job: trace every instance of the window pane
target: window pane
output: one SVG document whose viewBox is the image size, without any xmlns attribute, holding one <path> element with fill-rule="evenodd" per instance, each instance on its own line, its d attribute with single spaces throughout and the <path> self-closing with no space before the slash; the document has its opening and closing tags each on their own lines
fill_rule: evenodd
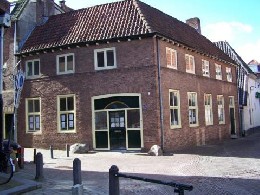
<svg viewBox="0 0 260 195">
<path fill-rule="evenodd" d="M 73 113 L 69 113 L 68 116 L 68 122 L 69 124 L 68 125 L 70 130 L 74 129 L 74 114 Z"/>
<path fill-rule="evenodd" d="M 95 115 L 95 128 L 96 130 L 100 130 L 107 129 L 107 112 L 96 112 Z"/>
<path fill-rule="evenodd" d="M 97 131 L 95 132 L 96 144 L 96 148 L 108 148 L 108 132 L 106 131 Z"/>
<path fill-rule="evenodd" d="M 28 62 L 27 67 L 28 71 L 27 69 L 27 74 L 28 76 L 32 76 L 33 72 L 32 67 L 32 62 Z"/>
<path fill-rule="evenodd" d="M 39 100 L 34 100 L 34 112 L 40 112 L 40 104 Z"/>
<path fill-rule="evenodd" d="M 60 111 L 66 111 L 66 98 L 60 98 Z"/>
<path fill-rule="evenodd" d="M 34 112 L 33 109 L 33 100 L 28 100 L 28 111 L 29 113 Z"/>
<path fill-rule="evenodd" d="M 40 71 L 39 68 L 40 70 L 40 66 L 39 61 L 35 61 L 34 64 L 34 75 L 39 75 Z"/>
<path fill-rule="evenodd" d="M 72 97 L 68 97 L 67 100 L 67 106 L 68 110 L 71 110 L 69 111 L 74 110 L 74 98 Z"/>
<path fill-rule="evenodd" d="M 28 118 L 29 130 L 34 130 L 34 116 L 29 116 Z"/>
<path fill-rule="evenodd" d="M 173 106 L 173 92 L 170 92 L 170 106 Z"/>
<path fill-rule="evenodd" d="M 171 66 L 171 50 L 167 48 L 166 51 L 166 55 L 167 65 Z"/>
<path fill-rule="evenodd" d="M 65 72 L 65 57 L 59 57 L 59 72 Z"/>
<path fill-rule="evenodd" d="M 67 56 L 67 71 L 72 71 L 73 69 L 73 55 L 69 55 L 71 56 Z"/>
<path fill-rule="evenodd" d="M 196 114 L 196 109 L 189 109 L 189 120 L 190 124 L 196 124 L 197 123 Z"/>
<path fill-rule="evenodd" d="M 97 52 L 97 56 L 98 64 L 97 62 L 98 67 L 105 67 L 104 60 L 104 52 Z"/>
<path fill-rule="evenodd" d="M 40 116 L 39 115 L 35 115 L 35 130 L 40 130 Z"/>
<path fill-rule="evenodd" d="M 141 148 L 141 139 L 140 130 L 129 130 L 131 131 L 127 131 L 128 137 L 128 147 L 131 148 Z"/>
<path fill-rule="evenodd" d="M 112 50 L 108 50 L 107 53 L 107 66 L 114 66 L 114 51 Z"/>
<path fill-rule="evenodd" d="M 67 130 L 67 115 L 66 114 L 62 114 L 60 115 L 61 129 L 63 130 Z"/>
<path fill-rule="evenodd" d="M 139 109 L 137 110 L 128 110 L 127 113 L 127 127 L 130 128 L 140 128 L 140 114 Z"/>
<path fill-rule="evenodd" d="M 171 109 L 171 125 L 179 125 L 178 109 Z"/>
<path fill-rule="evenodd" d="M 175 91 L 174 96 L 174 101 L 173 105 L 176 106 L 178 106 L 178 102 L 177 97 L 178 99 L 177 94 Z"/>
</svg>

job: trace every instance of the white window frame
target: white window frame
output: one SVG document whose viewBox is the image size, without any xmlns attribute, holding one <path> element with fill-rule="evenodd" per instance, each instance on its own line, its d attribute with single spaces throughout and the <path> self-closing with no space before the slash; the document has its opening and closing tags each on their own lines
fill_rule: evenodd
<svg viewBox="0 0 260 195">
<path fill-rule="evenodd" d="M 205 115 L 205 122 L 206 126 L 211 125 L 213 125 L 213 118 L 212 103 L 212 95 L 210 94 L 204 94 L 204 99 Z"/>
<path fill-rule="evenodd" d="M 117 68 L 116 53 L 115 47 L 110 47 L 112 48 L 108 48 L 96 49 L 94 51 L 94 58 L 95 70 L 100 70 L 113 69 Z M 107 51 L 108 51 L 111 50 L 113 51 L 114 59 L 114 66 L 107 66 Z M 98 62 L 97 53 L 99 52 L 104 52 L 104 67 L 98 67 Z"/>
<path fill-rule="evenodd" d="M 185 54 L 185 58 L 186 72 L 189 73 L 195 74 L 195 61 L 194 56 L 187 54 Z M 190 69 L 186 69 L 189 67 L 193 67 Z"/>
<path fill-rule="evenodd" d="M 226 71 L 227 79 L 228 82 L 232 82 L 232 71 L 230 67 L 226 67 Z"/>
<path fill-rule="evenodd" d="M 29 79 L 33 78 L 37 78 L 41 76 L 40 65 L 40 59 L 33 59 L 35 60 L 30 60 L 26 61 L 26 78 Z M 37 75 L 38 74 L 34 74 L 35 67 L 35 63 L 36 61 L 39 62 L 39 74 Z M 29 67 L 28 68 L 28 63 L 32 63 L 32 75 L 28 75 Z"/>
<path fill-rule="evenodd" d="M 222 80 L 222 69 L 221 65 L 217 64 L 215 64 L 216 80 L 217 79 L 218 80 Z"/>
<path fill-rule="evenodd" d="M 202 59 L 202 70 L 203 76 L 208 77 L 210 77 L 209 62 L 209 61 Z"/>
<path fill-rule="evenodd" d="M 218 118 L 219 124 L 225 124 L 225 117 L 224 102 L 224 96 L 222 95 L 218 95 L 217 97 L 218 113 Z"/>
<path fill-rule="evenodd" d="M 26 107 L 26 133 L 41 133 L 41 98 L 27 98 L 25 99 Z M 29 101 L 33 101 L 33 105 L 35 100 L 39 101 L 39 112 L 35 112 L 35 110 L 33 107 L 34 111 L 29 113 L 29 107 L 28 109 L 29 104 Z M 32 116 L 34 120 L 29 122 L 30 118 L 28 117 Z M 39 121 L 37 122 L 35 121 L 37 120 L 35 116 L 39 116 Z M 32 126 L 33 124 L 33 129 L 30 129 L 30 125 L 32 125 L 29 123 L 33 123 Z M 36 124 L 37 124 L 38 122 L 38 129 Z"/>
<path fill-rule="evenodd" d="M 70 94 L 66 95 L 58 95 L 57 98 L 57 125 L 58 133 L 76 133 L 76 98 L 74 94 Z M 66 99 L 66 103 L 67 101 L 67 98 L 71 98 L 69 97 L 73 97 L 73 110 L 69 110 L 67 109 L 64 111 L 60 111 L 60 102 L 61 98 L 66 98 Z M 62 122 L 60 117 L 62 116 L 60 115 L 66 115 L 66 121 L 67 129 L 65 129 L 65 130 L 61 128 L 61 122 Z M 73 129 L 69 129 L 70 121 L 72 121 L 68 118 L 72 115 L 69 114 L 73 114 Z M 67 102 L 65 106 L 67 107 Z"/>
<path fill-rule="evenodd" d="M 191 127 L 195 127 L 199 125 L 198 112 L 198 108 L 197 93 L 195 92 L 189 92 L 187 93 L 188 99 L 188 109 L 189 113 L 188 111 L 189 125 Z M 196 123 L 194 123 L 192 122 L 191 124 L 191 119 L 194 117 L 193 112 L 191 114 L 190 110 L 195 110 L 195 115 Z M 194 97 L 194 101 L 195 105 L 190 105 L 190 99 L 191 97 L 193 99 Z"/>
<path fill-rule="evenodd" d="M 57 55 L 56 58 L 56 71 L 57 75 L 70 74 L 75 72 L 75 58 L 74 53 L 66 53 L 68 54 Z M 67 60 L 68 56 L 73 56 L 73 70 L 68 70 L 67 64 Z M 63 72 L 60 71 L 60 65 L 59 60 L 61 57 L 65 57 L 65 71 Z"/>
<path fill-rule="evenodd" d="M 166 63 L 168 68 L 177 69 L 177 51 L 174 49 L 167 47 L 166 48 Z M 170 55 L 170 63 L 168 63 L 168 55 Z"/>
<path fill-rule="evenodd" d="M 180 106 L 180 95 L 179 90 L 174 90 L 170 89 L 169 92 L 169 99 L 170 115 L 170 125 L 171 129 L 181 128 L 181 121 Z M 177 110 L 178 118 L 177 124 L 172 124 L 172 120 L 171 115 L 172 110 Z M 174 93 L 172 94 L 176 97 L 177 103 L 177 105 L 174 105 L 174 99 L 172 105 L 171 104 L 171 93 Z"/>
</svg>

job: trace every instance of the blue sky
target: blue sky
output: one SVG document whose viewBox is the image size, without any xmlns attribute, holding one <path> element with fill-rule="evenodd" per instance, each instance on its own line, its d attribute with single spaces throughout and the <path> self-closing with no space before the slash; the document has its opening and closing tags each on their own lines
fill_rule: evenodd
<svg viewBox="0 0 260 195">
<path fill-rule="evenodd" d="M 200 17 L 202 34 L 212 41 L 228 41 L 230 44 L 243 59 L 247 63 L 253 59 L 254 59 L 260 62 L 260 0 L 187 0 L 183 1 L 177 0 L 140 0 L 184 22 L 186 19 L 194 17 Z M 79 9 L 106 3 L 114 2 L 119 0 L 66 0 L 66 4 L 73 9 Z M 55 0 L 56 3 L 59 3 L 59 0 Z"/>
</svg>

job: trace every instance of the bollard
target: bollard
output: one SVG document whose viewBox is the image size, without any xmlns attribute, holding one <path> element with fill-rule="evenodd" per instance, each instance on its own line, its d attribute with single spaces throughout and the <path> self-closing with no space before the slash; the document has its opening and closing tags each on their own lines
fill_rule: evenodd
<svg viewBox="0 0 260 195">
<path fill-rule="evenodd" d="M 52 159 L 54 158 L 53 155 L 53 147 L 54 146 L 50 145 L 50 155 Z"/>
<path fill-rule="evenodd" d="M 67 157 L 69 157 L 70 145 L 68 144 L 66 144 L 66 147 Z"/>
<path fill-rule="evenodd" d="M 36 149 L 34 147 L 34 154 L 33 161 L 35 165 L 36 162 Z"/>
<path fill-rule="evenodd" d="M 82 184 L 81 173 L 81 163 L 80 159 L 76 158 L 75 158 L 73 162 L 73 181 L 74 185 L 81 184 Z"/>
<path fill-rule="evenodd" d="M 112 165 L 110 169 L 109 170 L 109 195 L 117 195 L 121 194 L 119 192 L 119 177 L 117 177 L 117 175 L 119 171 L 118 167 L 116 165 Z"/>
<path fill-rule="evenodd" d="M 37 153 L 36 158 L 36 173 L 35 180 L 39 181 L 43 180 L 43 157 L 41 153 L 39 153 L 41 152 Z"/>
<path fill-rule="evenodd" d="M 22 147 L 18 148 L 17 152 L 18 156 L 18 165 L 20 169 L 23 169 L 24 167 L 24 149 L 25 148 Z"/>
</svg>

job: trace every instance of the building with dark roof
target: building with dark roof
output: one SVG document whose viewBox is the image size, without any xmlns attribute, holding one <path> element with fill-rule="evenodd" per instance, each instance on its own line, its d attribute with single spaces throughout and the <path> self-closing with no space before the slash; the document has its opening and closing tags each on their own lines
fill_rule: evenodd
<svg viewBox="0 0 260 195">
<path fill-rule="evenodd" d="M 18 140 L 24 147 L 48 147 L 52 145 L 56 148 L 64 148 L 65 144 L 86 143 L 94 150 L 147 150 L 154 144 L 160 145 L 165 151 L 179 150 L 188 147 L 206 144 L 224 139 L 238 134 L 238 123 L 236 73 L 236 64 L 232 59 L 195 29 L 184 23 L 138 0 L 126 0 L 113 3 L 108 3 L 49 17 L 47 21 L 34 29 L 17 55 L 26 74 L 26 78 L 21 96 L 18 119 Z"/>
</svg>

